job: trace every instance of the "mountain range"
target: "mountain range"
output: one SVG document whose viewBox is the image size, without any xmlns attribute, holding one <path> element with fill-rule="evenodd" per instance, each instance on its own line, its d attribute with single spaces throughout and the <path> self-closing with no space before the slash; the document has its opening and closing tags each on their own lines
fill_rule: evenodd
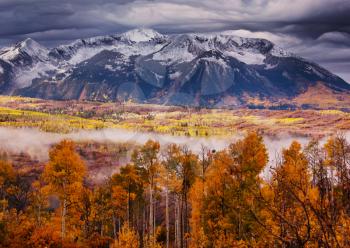
<svg viewBox="0 0 350 248">
<path fill-rule="evenodd" d="M 0 94 L 17 95 L 47 99 L 65 100 L 70 99 L 102 101 L 121 101 L 130 100 L 142 103 L 149 103 L 217 107 L 241 106 L 256 101 L 278 102 L 282 99 L 292 101 L 308 94 L 309 90 L 321 89 L 341 100 L 349 96 L 350 84 L 318 65 L 280 48 L 270 41 L 263 39 L 237 37 L 228 31 L 217 33 L 193 33 L 164 35 L 150 29 L 135 29 L 124 33 L 77 40 L 71 43 L 48 49 L 30 38 L 11 46 L 0 48 Z"/>
</svg>

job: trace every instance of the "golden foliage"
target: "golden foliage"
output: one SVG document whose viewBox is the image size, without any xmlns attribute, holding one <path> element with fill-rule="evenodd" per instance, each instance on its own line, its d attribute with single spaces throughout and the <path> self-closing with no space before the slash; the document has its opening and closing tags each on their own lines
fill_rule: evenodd
<svg viewBox="0 0 350 248">
<path fill-rule="evenodd" d="M 133 229 L 128 227 L 129 223 L 125 223 L 122 228 L 120 232 L 118 233 L 118 237 L 116 241 L 114 243 L 113 248 L 138 248 L 139 246 L 139 239 L 138 235 Z M 143 246 L 146 247 L 148 246 Z"/>
<path fill-rule="evenodd" d="M 163 151 L 158 142 L 150 141 L 136 149 L 132 155 L 132 161 L 99 185 L 93 185 L 85 178 L 86 172 L 84 163 L 76 152 L 73 142 L 65 140 L 52 147 L 49 154 L 49 160 L 40 176 L 27 175 L 17 171 L 8 163 L 0 160 L 0 193 L 2 205 L 0 212 L 0 247 L 137 247 L 154 248 L 167 246 L 172 247 L 180 246 L 198 248 L 223 247 L 350 247 L 350 145 L 343 136 L 337 135 L 329 139 L 322 148 L 317 141 L 312 141 L 304 150 L 299 142 L 294 142 L 286 149 L 282 149 L 282 157 L 271 171 L 270 177 L 264 180 L 261 176 L 268 161 L 267 151 L 261 136 L 256 133 L 248 133 L 242 140 L 238 140 L 222 151 L 203 151 L 202 156 L 198 156 L 187 148 L 171 144 Z"/>
</svg>

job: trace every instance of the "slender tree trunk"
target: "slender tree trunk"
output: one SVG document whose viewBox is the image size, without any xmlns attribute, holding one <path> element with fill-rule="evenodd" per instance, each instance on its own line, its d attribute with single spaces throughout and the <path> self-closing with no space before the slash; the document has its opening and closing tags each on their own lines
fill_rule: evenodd
<svg viewBox="0 0 350 248">
<path fill-rule="evenodd" d="M 152 178 L 149 186 L 150 200 L 149 206 L 150 204 L 149 209 L 149 231 L 150 235 L 153 235 L 153 195 L 152 182 Z"/>
<path fill-rule="evenodd" d="M 144 238 L 146 226 L 146 211 L 147 210 L 143 209 L 142 218 L 143 219 L 142 224 L 142 235 Z"/>
<path fill-rule="evenodd" d="M 333 168 L 331 164 L 330 169 L 330 173 L 331 181 L 330 179 L 331 183 L 331 204 L 333 210 L 334 204 L 334 182 L 333 178 L 334 178 L 333 172 Z"/>
<path fill-rule="evenodd" d="M 127 209 L 127 216 L 128 226 L 130 229 L 130 189 L 128 189 L 128 194 Z"/>
<path fill-rule="evenodd" d="M 112 217 L 113 225 L 113 236 L 115 240 L 116 238 L 116 232 L 117 234 L 116 225 L 116 220 L 115 215 L 114 213 Z"/>
<path fill-rule="evenodd" d="M 152 233 L 153 237 L 153 245 L 155 245 L 155 233 L 156 221 L 156 217 L 155 215 L 156 211 L 156 207 L 157 203 L 155 202 L 154 201 L 153 208 L 153 235 Z"/>
<path fill-rule="evenodd" d="M 169 248 L 169 201 L 168 197 L 169 199 L 168 192 L 168 176 L 167 174 L 167 179 L 165 193 L 166 193 L 165 197 L 166 203 L 166 214 L 165 212 L 166 216 L 166 248 Z"/>
<path fill-rule="evenodd" d="M 67 209 L 67 201 L 65 197 L 63 200 L 62 212 L 61 219 L 61 236 L 63 240 L 65 237 L 66 229 L 66 225 L 65 221 Z"/>
<path fill-rule="evenodd" d="M 241 175 L 239 176 L 240 184 L 238 194 L 239 199 L 238 200 L 239 203 L 237 204 L 239 205 L 238 208 L 238 235 L 239 239 L 242 239 L 242 218 L 241 214 L 242 202 L 242 198 L 243 198 L 241 190 L 242 186 L 242 177 Z"/>
<path fill-rule="evenodd" d="M 181 194 L 181 199 L 179 218 L 180 216 L 180 247 L 183 248 L 184 246 L 184 218 L 183 211 L 184 213 L 183 208 L 184 203 L 183 201 L 183 197 Z"/>
<path fill-rule="evenodd" d="M 2 211 L 5 215 L 6 207 L 5 201 L 6 203 L 5 197 L 3 197 L 2 202 Z"/>
<path fill-rule="evenodd" d="M 175 219 L 176 223 L 176 247 L 180 248 L 179 247 L 181 246 L 181 221 L 180 204 L 180 200 L 178 196 L 176 196 L 176 207 L 175 205 L 176 213 Z"/>
<path fill-rule="evenodd" d="M 41 226 L 41 204 L 39 204 L 38 213 L 38 225 Z"/>
<path fill-rule="evenodd" d="M 187 189 L 184 196 L 185 211 L 184 214 L 184 235 L 189 232 L 188 227 L 189 226 L 188 219 L 188 212 L 187 195 Z M 184 239 L 184 247 L 188 248 L 186 247 L 188 246 L 187 244 L 187 239 L 188 238 Z"/>
<path fill-rule="evenodd" d="M 175 216 L 174 215 L 175 224 L 175 247 L 178 247 L 178 205 L 177 196 L 175 196 L 175 212 L 174 210 Z"/>
</svg>

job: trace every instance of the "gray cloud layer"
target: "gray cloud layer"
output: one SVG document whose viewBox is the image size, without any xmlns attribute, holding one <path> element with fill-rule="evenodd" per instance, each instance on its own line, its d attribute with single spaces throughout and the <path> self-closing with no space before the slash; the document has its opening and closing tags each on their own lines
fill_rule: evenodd
<svg viewBox="0 0 350 248">
<path fill-rule="evenodd" d="M 245 36 L 257 36 L 270 39 L 281 46 L 317 62 L 341 76 L 350 82 L 350 20 L 348 16 L 350 12 L 350 0 L 296 0 L 292 1 L 278 0 L 147 0 L 18 0 L 0 0 L 0 46 L 9 44 L 28 37 L 33 38 L 48 46 L 52 46 L 62 43 L 66 43 L 74 39 L 119 32 L 136 27 L 151 27 L 165 33 L 190 32 L 202 32 L 228 30 L 240 30 L 236 33 Z"/>
</svg>

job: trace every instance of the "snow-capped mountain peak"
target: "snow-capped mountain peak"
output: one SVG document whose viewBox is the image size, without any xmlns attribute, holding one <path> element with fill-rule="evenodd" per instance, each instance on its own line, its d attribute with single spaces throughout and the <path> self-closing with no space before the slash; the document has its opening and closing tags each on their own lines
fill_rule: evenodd
<svg viewBox="0 0 350 248">
<path fill-rule="evenodd" d="M 122 38 L 126 39 L 132 42 L 146 42 L 155 39 L 160 38 L 164 38 L 164 35 L 163 35 L 152 29 L 148 29 L 142 28 L 144 29 L 136 29 L 130 30 L 122 34 Z"/>
<path fill-rule="evenodd" d="M 169 44 L 163 49 L 153 55 L 153 58 L 159 61 L 163 61 L 170 65 L 175 61 L 190 61 L 201 54 L 207 52 L 215 51 L 224 54 L 225 56 L 234 58 L 246 64 L 250 64 L 254 65 L 263 64 L 267 56 L 272 54 L 278 57 L 284 57 L 290 54 L 279 48 L 274 49 L 275 45 L 271 42 L 265 39 L 249 38 L 245 38 L 225 32 L 223 33 L 195 33 L 176 35 L 172 35 Z"/>
<path fill-rule="evenodd" d="M 33 57 L 34 56 L 41 59 L 46 59 L 47 57 L 48 51 L 49 50 L 34 40 L 30 38 L 28 38 L 21 43 L 22 47 L 21 46 L 22 51 L 24 51 L 29 55 Z"/>
<path fill-rule="evenodd" d="M 38 60 L 43 61 L 47 59 L 48 51 L 48 49 L 47 49 L 34 40 L 30 38 L 28 38 L 24 40 L 15 44 L 14 46 L 3 49 L 0 54 L 0 58 L 7 61 L 12 62 L 13 62 L 17 59 L 20 59 L 21 57 L 28 56 L 33 59 L 37 59 Z"/>
</svg>

